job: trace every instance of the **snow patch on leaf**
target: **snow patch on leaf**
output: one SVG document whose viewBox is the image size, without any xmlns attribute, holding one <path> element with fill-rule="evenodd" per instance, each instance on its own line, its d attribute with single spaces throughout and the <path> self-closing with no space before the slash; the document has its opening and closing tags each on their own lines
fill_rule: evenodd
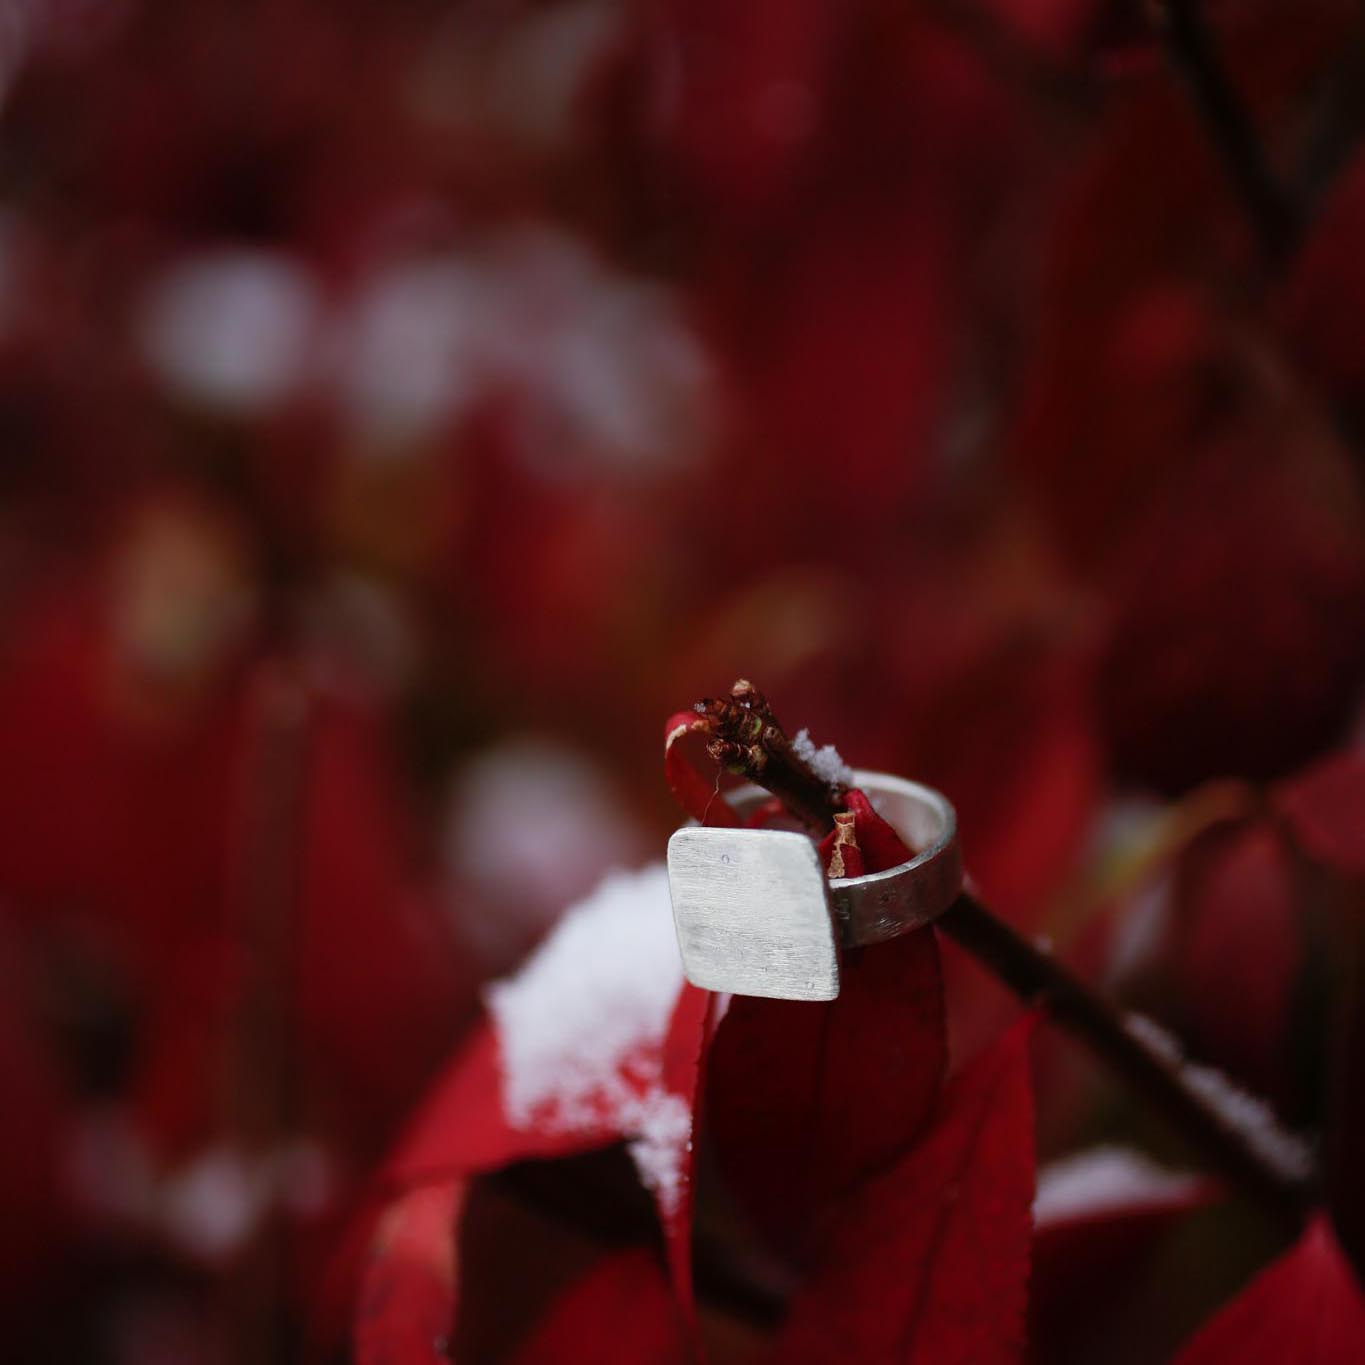
<svg viewBox="0 0 1365 1365">
<path fill-rule="evenodd" d="M 632 1126 L 639 1135 L 627 1146 L 643 1184 L 653 1193 L 663 1214 L 668 1217 L 677 1209 L 682 1191 L 684 1156 L 692 1143 L 692 1114 L 690 1105 L 680 1096 L 654 1087 L 639 1102 Z"/>
<path fill-rule="evenodd" d="M 691 1135 L 691 1115 L 686 1102 L 663 1087 L 661 1049 L 683 978 L 664 864 L 655 863 L 635 872 L 611 872 L 591 895 L 571 908 L 518 973 L 487 988 L 486 1002 L 497 1032 L 501 1057 L 503 1106 L 508 1120 L 515 1127 L 557 1132 L 610 1130 L 632 1139 L 629 1148 L 643 1181 L 667 1209 L 678 1197 L 682 1159 Z"/>
<path fill-rule="evenodd" d="M 1195 1194 L 1201 1182 L 1197 1176 L 1163 1167 L 1138 1151 L 1117 1146 L 1099 1146 L 1049 1164 L 1039 1172 L 1033 1210 L 1034 1224 L 1038 1227 L 1079 1218 L 1090 1217 L 1179 1200 Z"/>
<path fill-rule="evenodd" d="M 586 1126 L 601 1121 L 603 1104 L 614 1105 L 636 1098 L 658 1071 L 658 1052 L 683 978 L 664 865 L 657 862 L 635 873 L 613 872 L 584 900 L 571 908 L 518 974 L 489 986 L 485 998 L 498 1032 L 503 1070 L 503 1095 L 508 1118 L 517 1125 Z"/>
</svg>

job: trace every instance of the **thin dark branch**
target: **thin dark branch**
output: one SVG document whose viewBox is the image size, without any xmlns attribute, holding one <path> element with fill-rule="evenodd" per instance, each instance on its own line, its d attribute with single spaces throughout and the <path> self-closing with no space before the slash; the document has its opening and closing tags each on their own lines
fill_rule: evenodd
<svg viewBox="0 0 1365 1365">
<path fill-rule="evenodd" d="M 1186 85 L 1268 261 L 1279 267 L 1295 253 L 1302 236 L 1302 219 L 1295 202 L 1270 165 L 1249 113 L 1236 91 L 1206 21 L 1199 0 L 1159 0 L 1155 7 L 1168 60 Z"/>
<path fill-rule="evenodd" d="M 1230 1123 L 1192 1087 L 1175 1061 L 1129 1029 L 1114 1005 L 1084 985 L 1053 958 L 1027 941 L 970 895 L 965 893 L 938 921 L 939 927 L 978 959 L 1023 1000 L 1041 1007 L 1048 1018 L 1078 1039 L 1156 1109 L 1216 1173 L 1241 1189 L 1289 1232 L 1300 1226 L 1308 1200 L 1307 1182 L 1275 1162 L 1249 1141 L 1246 1132 Z"/>
</svg>

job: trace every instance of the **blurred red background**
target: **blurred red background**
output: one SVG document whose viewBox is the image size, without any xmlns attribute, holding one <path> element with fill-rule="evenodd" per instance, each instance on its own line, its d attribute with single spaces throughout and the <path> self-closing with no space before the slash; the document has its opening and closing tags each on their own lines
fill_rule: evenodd
<svg viewBox="0 0 1365 1365">
<path fill-rule="evenodd" d="M 607 868 L 657 857 L 676 820 L 658 771 L 661 720 L 742 674 L 851 761 L 939 784 L 958 805 L 969 866 L 998 911 L 1070 952 L 1092 978 L 1172 1020 L 1196 1048 L 1313 1132 L 1329 1122 L 1330 1068 L 1363 1042 L 1341 1023 L 1339 964 L 1359 948 L 1365 476 L 1360 16 L 1348 3 L 1233 0 L 1206 8 L 1286 211 L 1259 209 L 1139 5 L 1083 0 L 552 0 L 3 0 L 0 21 L 0 1070 L 8 1120 L 0 1172 L 0 1333 L 7 1359 L 143 1364 L 277 1359 L 297 1352 L 354 1200 L 479 998 Z M 1072 1060 L 1039 1061 L 1043 1155 L 1112 1126 L 1119 1100 Z M 1211 1229 L 1212 1256 L 1172 1317 L 1190 1326 L 1242 1271 L 1235 1230 Z M 954 1045 L 966 1057 L 998 1022 L 1001 1002 L 960 962 Z M 1049 1359 L 1152 1359 L 1132 1303 L 1112 1305 L 1139 1349 L 1097 1355 L 1084 1323 Z M 1349 1181 L 1336 1212 L 1359 1249 L 1365 1198 Z"/>
</svg>

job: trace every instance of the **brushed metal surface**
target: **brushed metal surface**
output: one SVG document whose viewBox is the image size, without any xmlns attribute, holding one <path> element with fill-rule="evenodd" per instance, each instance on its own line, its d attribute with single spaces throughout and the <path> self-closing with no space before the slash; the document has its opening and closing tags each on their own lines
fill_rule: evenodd
<svg viewBox="0 0 1365 1365">
<path fill-rule="evenodd" d="M 878 813 L 893 826 L 915 854 L 909 860 L 892 868 L 861 877 L 829 880 L 829 893 L 844 942 L 862 945 L 880 942 L 933 921 L 960 895 L 963 877 L 954 807 L 938 790 L 889 774 L 862 771 L 855 773 L 856 785 L 866 793 Z"/>
<path fill-rule="evenodd" d="M 674 832 L 668 846 L 669 883 L 680 949 L 687 978 L 698 986 L 740 994 L 799 1000 L 830 1000 L 839 994 L 838 948 L 825 879 L 816 847 L 806 835 L 783 831 L 687 827 Z"/>
<path fill-rule="evenodd" d="M 668 868 L 675 920 L 685 973 L 696 985 L 732 993 L 807 1000 L 832 999 L 839 993 L 838 945 L 874 944 L 933 921 L 961 892 L 962 872 L 954 808 L 937 790 L 888 774 L 858 770 L 854 781 L 915 853 L 905 863 L 868 876 L 827 880 L 814 844 L 806 835 L 789 831 L 686 827 L 675 832 L 669 843 Z M 745 814 L 769 795 L 752 785 L 726 794 L 731 806 Z"/>
</svg>

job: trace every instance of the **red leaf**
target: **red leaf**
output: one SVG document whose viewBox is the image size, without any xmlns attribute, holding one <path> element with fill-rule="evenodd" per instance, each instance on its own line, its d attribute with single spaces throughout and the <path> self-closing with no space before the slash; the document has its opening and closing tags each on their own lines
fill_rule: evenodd
<svg viewBox="0 0 1365 1365">
<path fill-rule="evenodd" d="M 867 545 L 929 473 L 930 435 L 943 405 L 947 367 L 946 328 L 960 294 L 961 261 L 954 235 L 954 205 L 927 181 L 911 184 L 885 179 L 871 196 L 835 175 L 818 186 L 819 199 L 805 207 L 800 232 L 756 248 L 740 241 L 702 266 L 701 289 L 710 314 L 719 319 L 718 349 L 741 407 L 747 439 L 726 467 L 727 498 L 717 515 L 744 518 L 727 528 L 730 540 L 776 555 L 801 532 L 812 537 L 832 526 L 857 526 Z M 904 71 L 891 78 L 909 85 Z"/>
<path fill-rule="evenodd" d="M 1334 744 L 1351 720 L 1365 673 L 1365 638 L 1340 626 L 1365 614 L 1365 555 L 1353 498 L 1334 492 L 1346 477 L 1313 428 L 1274 410 L 1245 412 L 1239 428 L 1192 450 L 1181 479 L 1167 484 L 1147 515 L 1137 521 L 1114 562 L 1111 621 L 1096 680 L 1099 712 L 1119 774 L 1176 794 L 1214 776 L 1277 779 Z"/>
<path fill-rule="evenodd" d="M 1365 368 L 1358 343 L 1358 322 L 1365 299 L 1365 275 L 1359 250 L 1360 235 L 1365 222 L 1365 157 L 1357 153 L 1338 177 L 1314 216 L 1314 225 L 1287 283 L 1284 314 L 1296 353 L 1317 375 L 1329 391 L 1358 401 L 1365 382 Z"/>
<path fill-rule="evenodd" d="M 842 871 L 830 871 L 831 876 L 854 877 L 891 868 L 908 859 L 912 854 L 893 827 L 876 812 L 867 796 L 860 789 L 849 789 L 845 799 L 846 812 L 852 816 L 851 839 L 846 824 L 847 816 L 836 816 L 836 828 L 819 843 L 822 863 L 829 869 L 835 847 L 841 848 Z"/>
<path fill-rule="evenodd" d="M 354 1342 L 357 1365 L 450 1365 L 447 1353 L 456 1305 L 456 1223 L 464 1198 L 464 1183 L 452 1180 L 410 1191 L 388 1209 L 378 1227 L 371 1263 L 366 1267 L 357 1308 Z"/>
<path fill-rule="evenodd" d="M 397 763 L 386 742 L 380 713 L 326 698 L 316 701 L 305 773 L 306 802 L 299 830 L 298 981 L 298 1023 L 319 1083 L 347 1099 L 346 1119 L 371 1152 L 391 1143 L 398 1124 L 435 1076 L 457 1036 L 454 1025 L 468 1007 L 474 981 L 459 964 L 433 899 L 423 895 L 409 855 L 410 836 Z M 247 766 L 246 779 L 256 789 L 270 778 L 264 753 Z M 250 786 L 244 794 L 247 818 L 264 797 Z M 243 849 L 245 875 L 252 875 L 252 851 Z"/>
<path fill-rule="evenodd" d="M 576 1362 L 590 1362 L 595 1365 L 682 1365 L 690 1359 L 680 1331 L 676 1306 L 655 1260 L 643 1251 L 629 1251 L 607 1256 L 559 1296 L 529 1341 L 513 1356 L 513 1365 L 572 1365 Z"/>
<path fill-rule="evenodd" d="M 1113 1313 L 1127 1286 L 1140 1282 L 1141 1270 L 1163 1239 L 1186 1214 L 1219 1198 L 1223 1191 L 1212 1179 L 1166 1171 L 1123 1149 L 1101 1148 L 1066 1159 L 1040 1175 L 1034 1209 L 1028 1340 L 1030 1360 L 1041 1362 L 1077 1358 Z M 1087 1188 L 1083 1194 L 1077 1183 L 1078 1175 Z"/>
<path fill-rule="evenodd" d="M 714 777 L 706 777 L 698 759 L 699 741 L 709 733 L 707 724 L 693 712 L 679 712 L 670 717 L 664 726 L 665 740 L 664 764 L 666 780 L 676 800 L 687 813 L 703 825 L 737 827 L 742 823 L 720 793 L 719 770 L 713 762 Z"/>
<path fill-rule="evenodd" d="M 829 1361 L 856 1360 L 862 1365 L 993 1365 L 1018 1359 L 1023 1347 L 1033 1182 L 1033 1110 L 1026 1044 L 1034 1021 L 1030 1017 L 1012 1028 L 945 1091 L 939 1115 L 929 1135 L 891 1171 L 862 1190 L 835 1229 L 819 1267 L 795 1299 L 776 1354 L 782 1365 L 826 1365 Z"/>
<path fill-rule="evenodd" d="M 23 1296 L 47 1283 L 60 1264 L 59 1249 L 70 1230 L 62 1206 L 59 1156 L 76 1130 L 72 1102 L 60 1064 L 47 1039 L 32 1026 L 29 995 L 33 974 L 6 917 L 0 914 L 0 1081 L 6 1098 L 5 1159 L 0 1174 L 0 1205 L 6 1212 L 0 1231 L 0 1276 L 10 1302 L 19 1302 Z"/>
<path fill-rule="evenodd" d="M 1326 1161 L 1326 1190 L 1338 1237 L 1357 1270 L 1365 1266 L 1365 1092 L 1360 1080 L 1365 1062 L 1365 850 L 1365 755 L 1347 752 L 1325 760 L 1281 787 L 1274 799 L 1302 850 L 1333 874 L 1316 880 L 1333 885 L 1324 902 L 1330 907 L 1331 953 L 1339 980 L 1332 1030 L 1333 1042 L 1328 1109 L 1330 1120 L 1323 1144 Z"/>
<path fill-rule="evenodd" d="M 1279 1365 L 1290 1360 L 1297 1365 L 1355 1365 L 1365 1358 L 1365 1299 L 1339 1249 L 1325 1215 L 1316 1215 L 1295 1247 L 1274 1262 L 1196 1334 L 1177 1358 L 1176 1365 Z"/>
<path fill-rule="evenodd" d="M 1294 988 L 1303 964 L 1303 933 L 1289 855 L 1277 831 L 1260 821 L 1211 831 L 1188 848 L 1178 862 L 1180 922 L 1171 962 L 1189 1007 L 1192 1049 L 1289 1112 L 1296 1112 L 1303 1101 L 1303 1081 L 1292 1064 L 1291 1033 Z"/>
<path fill-rule="evenodd" d="M 1365 754 L 1357 752 L 1338 754 L 1313 766 L 1307 772 L 1282 785 L 1276 802 L 1291 824 L 1296 836 L 1312 856 L 1346 876 L 1365 879 Z"/>
<path fill-rule="evenodd" d="M 865 875 L 866 869 L 863 854 L 858 842 L 856 828 L 856 818 L 848 812 L 841 812 L 835 815 L 835 827 L 819 842 L 818 847 L 822 865 L 830 878 L 849 878 Z"/>
<path fill-rule="evenodd" d="M 749 828 L 767 828 L 771 822 L 781 819 L 785 814 L 785 808 L 781 800 L 775 797 L 770 797 L 759 804 L 750 812 L 744 825 Z"/>
<path fill-rule="evenodd" d="M 758 216 L 779 206 L 794 185 L 811 151 L 835 41 L 846 20 L 827 0 L 739 6 L 706 0 L 653 7 L 657 23 L 655 79 L 666 83 L 668 94 L 659 132 L 667 150 L 677 157 L 711 216 Z"/>
<path fill-rule="evenodd" d="M 719 1162 L 736 1196 L 744 1200 L 763 1228 L 789 1249 L 836 1197 L 846 1194 L 893 1162 L 919 1134 L 939 1093 L 946 1061 L 942 984 L 937 943 L 932 930 L 920 930 L 868 951 L 849 953 L 843 963 L 840 995 L 832 1002 L 800 1002 L 736 997 L 719 1025 L 709 1059 L 707 1120 L 715 1139 Z"/>
<path fill-rule="evenodd" d="M 385 1179 L 398 1187 L 490 1171 L 519 1160 L 565 1156 L 619 1140 L 621 1134 L 614 1129 L 595 1131 L 513 1127 L 504 1113 L 498 1039 L 489 1021 L 482 1020 L 435 1086 L 385 1167 Z"/>
<path fill-rule="evenodd" d="M 909 858 L 911 854 L 895 829 L 876 812 L 867 796 L 859 789 L 849 789 L 845 803 L 848 810 L 854 814 L 858 841 L 868 872 L 879 872 L 895 866 Z"/>
<path fill-rule="evenodd" d="M 677 1185 L 670 1191 L 656 1187 L 655 1196 L 665 1236 L 667 1261 L 674 1288 L 689 1333 L 695 1340 L 697 1325 L 692 1273 L 692 1220 L 696 1150 L 694 1136 L 697 1132 L 706 1058 L 715 1025 L 714 994 L 684 982 L 671 1022 L 663 1053 L 662 1082 L 665 1093 L 683 1098 L 691 1114 L 691 1132 L 680 1156 Z"/>
</svg>

